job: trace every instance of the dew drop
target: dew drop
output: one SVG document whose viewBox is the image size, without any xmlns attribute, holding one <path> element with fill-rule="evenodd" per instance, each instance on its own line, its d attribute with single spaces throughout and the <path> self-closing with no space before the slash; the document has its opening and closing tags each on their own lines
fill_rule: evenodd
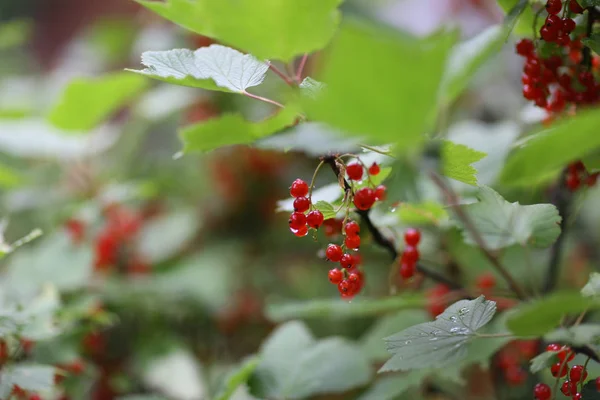
<svg viewBox="0 0 600 400">
<path fill-rule="evenodd" d="M 460 309 L 459 310 L 459 315 L 462 316 L 467 314 L 471 311 L 468 308 L 464 307 Z"/>
<path fill-rule="evenodd" d="M 458 318 L 455 316 L 451 316 L 450 319 L 450 321 L 454 322 L 458 322 Z"/>
<path fill-rule="evenodd" d="M 413 342 L 411 340 L 407 340 L 406 342 L 405 340 L 405 345 L 409 345 Z"/>
</svg>

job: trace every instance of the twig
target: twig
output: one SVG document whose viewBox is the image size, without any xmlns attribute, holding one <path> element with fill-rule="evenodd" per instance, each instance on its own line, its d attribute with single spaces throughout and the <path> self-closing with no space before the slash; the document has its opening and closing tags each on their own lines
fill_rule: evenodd
<svg viewBox="0 0 600 400">
<path fill-rule="evenodd" d="M 301 59 L 301 60 L 296 73 L 296 78 L 295 78 L 298 83 L 301 83 L 303 72 L 308 59 L 308 53 L 305 53 Z"/>
<path fill-rule="evenodd" d="M 371 234 L 374 241 L 388 252 L 393 260 L 397 260 L 398 253 L 393 242 L 384 236 L 378 228 L 373 223 L 371 219 L 369 210 L 356 210 L 357 214 L 361 217 L 361 221 Z M 462 285 L 437 272 L 426 267 L 421 264 L 417 264 L 416 269 L 424 275 L 437 282 L 442 283 L 455 290 L 464 290 Z M 336 162 L 336 156 L 327 156 L 322 158 L 323 161 L 330 166 L 333 172 L 341 183 L 343 180 L 344 190 L 349 191 L 351 190 L 351 186 L 341 174 L 341 172 Z"/>
<path fill-rule="evenodd" d="M 593 32 L 593 27 L 594 23 L 598 17 L 598 13 L 593 5 L 592 7 L 587 8 L 588 14 L 587 24 L 586 29 L 586 37 L 590 38 Z M 581 64 L 585 66 L 590 70 L 592 62 L 591 50 L 588 46 L 584 46 L 582 53 L 582 59 Z"/>
<path fill-rule="evenodd" d="M 275 66 L 273 64 L 269 64 L 269 69 L 273 71 L 276 74 L 283 80 L 284 80 L 286 84 L 290 86 L 294 86 L 294 82 L 285 74 Z"/>
<path fill-rule="evenodd" d="M 285 108 L 285 106 L 273 100 L 263 97 L 249 93 L 249 92 L 244 91 L 240 93 L 244 95 L 246 95 L 245 96 L 271 104 L 281 108 Z"/>
<path fill-rule="evenodd" d="M 458 197 L 444 181 L 440 176 L 432 172 L 430 176 L 432 180 L 442 192 L 446 198 L 447 203 L 451 207 L 479 248 L 482 253 L 501 275 L 506 281 L 511 289 L 521 301 L 527 297 L 525 292 L 499 260 L 488 248 L 483 238 L 469 217 L 460 206 Z"/>
</svg>

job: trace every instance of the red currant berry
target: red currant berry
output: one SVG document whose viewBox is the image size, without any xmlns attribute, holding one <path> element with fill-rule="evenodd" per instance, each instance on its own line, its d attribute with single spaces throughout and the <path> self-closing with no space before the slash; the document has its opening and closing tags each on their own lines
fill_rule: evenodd
<svg viewBox="0 0 600 400">
<path fill-rule="evenodd" d="M 416 263 L 418 260 L 420 255 L 418 249 L 414 246 L 406 246 L 403 252 L 402 257 L 403 260 L 410 263 Z"/>
<path fill-rule="evenodd" d="M 517 342 L 518 349 L 522 355 L 526 360 L 530 360 L 536 356 L 540 352 L 538 351 L 539 343 L 537 340 L 523 340 Z"/>
<path fill-rule="evenodd" d="M 363 175 L 363 168 L 361 164 L 357 163 L 353 163 L 348 165 L 347 165 L 346 169 L 349 179 L 357 181 L 361 180 L 361 179 Z"/>
<path fill-rule="evenodd" d="M 309 188 L 307 183 L 301 179 L 296 179 L 292 184 L 290 191 L 291 196 L 295 198 L 302 197 L 306 196 L 308 194 Z"/>
<path fill-rule="evenodd" d="M 549 28 L 558 32 L 562 27 L 562 19 L 556 15 L 548 15 L 545 22 L 545 26 Z"/>
<path fill-rule="evenodd" d="M 334 244 L 329 244 L 326 250 L 326 255 L 327 259 L 333 262 L 338 262 L 342 259 L 343 253 L 341 246 Z"/>
<path fill-rule="evenodd" d="M 289 222 L 289 227 L 292 229 L 297 230 L 306 225 L 306 216 L 304 213 L 300 212 L 295 212 L 290 215 Z"/>
<path fill-rule="evenodd" d="M 354 257 L 350 254 L 346 253 L 345 255 L 344 253 L 340 260 L 340 264 L 343 268 L 347 269 L 351 269 L 355 266 L 355 262 Z"/>
<path fill-rule="evenodd" d="M 549 400 L 551 397 L 551 393 L 552 393 L 550 388 L 547 384 L 541 383 L 539 383 L 535 385 L 534 390 L 534 397 L 538 400 Z"/>
<path fill-rule="evenodd" d="M 360 276 L 358 273 L 354 273 L 354 272 L 349 274 L 347 280 L 352 284 L 356 286 L 360 283 Z"/>
<path fill-rule="evenodd" d="M 576 22 L 572 19 L 568 18 L 564 18 L 566 19 L 563 19 L 563 31 L 568 34 L 575 30 L 576 26 Z"/>
<path fill-rule="evenodd" d="M 583 13 L 584 9 L 580 5 L 577 0 L 570 0 L 569 4 L 569 8 L 572 13 L 579 14 Z"/>
<path fill-rule="evenodd" d="M 548 27 L 549 26 L 544 25 L 540 30 L 540 34 L 543 40 L 547 42 L 553 42 L 557 39 L 558 35 L 558 31 Z"/>
<path fill-rule="evenodd" d="M 324 217 L 322 213 L 318 210 L 314 210 L 310 212 L 309 212 L 307 216 L 307 225 L 313 229 L 317 229 L 322 225 L 324 221 Z"/>
<path fill-rule="evenodd" d="M 297 212 L 303 212 L 307 211 L 310 207 L 311 202 L 308 198 L 304 197 L 296 197 L 293 203 L 294 210 Z"/>
<path fill-rule="evenodd" d="M 546 350 L 548 352 L 557 352 L 561 350 L 562 348 L 563 347 L 559 344 L 555 343 L 552 343 L 547 345 Z"/>
<path fill-rule="evenodd" d="M 518 366 L 509 368 L 505 372 L 505 378 L 508 384 L 512 386 L 520 386 L 526 381 L 527 377 L 527 372 Z"/>
<path fill-rule="evenodd" d="M 37 394 L 32 394 L 28 396 L 27 400 L 42 400 L 41 396 Z"/>
<path fill-rule="evenodd" d="M 411 246 L 416 246 L 419 244 L 421 237 L 420 231 L 414 228 L 409 228 L 405 231 L 404 236 L 404 240 L 406 245 Z"/>
<path fill-rule="evenodd" d="M 494 288 L 496 284 L 496 279 L 495 277 L 492 273 L 489 272 L 481 274 L 476 281 L 476 285 L 479 289 L 484 291 L 487 290 Z"/>
<path fill-rule="evenodd" d="M 379 174 L 380 172 L 380 167 L 376 162 L 372 162 L 374 163 L 369 167 L 368 171 L 369 175 L 374 176 Z"/>
<path fill-rule="evenodd" d="M 535 49 L 534 45 L 532 41 L 528 39 L 522 39 L 517 42 L 516 46 L 516 50 L 517 54 L 522 55 L 520 56 L 526 57 L 533 54 Z"/>
<path fill-rule="evenodd" d="M 575 191 L 579 188 L 581 184 L 581 180 L 577 174 L 568 173 L 566 177 L 565 184 L 569 190 L 574 191 Z"/>
<path fill-rule="evenodd" d="M 384 185 L 380 185 L 376 187 L 375 192 L 375 199 L 379 201 L 384 201 L 386 198 L 386 186 Z"/>
<path fill-rule="evenodd" d="M 569 374 L 570 380 L 575 383 L 579 383 L 585 381 L 587 378 L 588 374 L 583 365 L 576 365 L 572 367 L 571 368 Z"/>
<path fill-rule="evenodd" d="M 345 241 L 345 245 L 348 249 L 357 250 L 360 246 L 361 241 L 360 236 L 346 236 Z"/>
<path fill-rule="evenodd" d="M 399 272 L 402 278 L 407 279 L 408 279 L 414 276 L 415 272 L 415 264 L 404 261 L 401 261 Z"/>
<path fill-rule="evenodd" d="M 545 7 L 548 14 L 552 14 L 554 15 L 559 14 L 562 9 L 562 1 L 560 0 L 548 0 Z"/>
<path fill-rule="evenodd" d="M 557 362 L 551 366 L 551 372 L 554 377 L 562 377 L 566 376 L 568 371 L 568 367 L 566 363 L 562 366 L 562 362 Z"/>
<path fill-rule="evenodd" d="M 524 67 L 524 72 L 532 77 L 538 76 L 541 72 L 542 70 L 542 66 L 537 58 L 532 58 L 528 59 Z"/>
<path fill-rule="evenodd" d="M 558 358 L 561 362 L 567 359 L 567 363 L 568 362 L 572 361 L 575 357 L 575 353 L 573 353 L 570 349 L 570 348 L 565 346 L 558 354 Z"/>
<path fill-rule="evenodd" d="M 371 188 L 365 187 L 360 189 L 355 193 L 353 202 L 357 209 L 364 211 L 370 209 L 373 205 L 375 201 L 375 192 Z"/>
<path fill-rule="evenodd" d="M 351 290 L 351 285 L 348 281 L 344 279 L 338 285 L 338 289 L 341 295 L 348 294 Z"/>
<path fill-rule="evenodd" d="M 343 281 L 343 272 L 340 270 L 336 268 L 333 269 L 331 269 L 328 273 L 328 278 L 331 283 L 336 285 Z"/>
<path fill-rule="evenodd" d="M 298 229 L 295 230 L 290 228 L 296 237 L 303 237 L 307 235 L 308 233 L 308 228 L 305 224 Z"/>
<path fill-rule="evenodd" d="M 600 377 L 598 377 L 595 379 L 595 383 L 597 391 L 599 391 L 600 393 Z"/>
<path fill-rule="evenodd" d="M 561 392 L 566 396 L 570 396 L 576 393 L 577 393 L 577 384 L 573 382 L 566 380 L 561 386 Z"/>
<path fill-rule="evenodd" d="M 360 228 L 359 224 L 354 221 L 347 222 L 344 228 L 345 234 L 348 236 L 357 236 L 360 232 Z"/>
<path fill-rule="evenodd" d="M 576 393 L 572 396 L 572 400 L 582 400 L 583 396 L 581 393 Z"/>
<path fill-rule="evenodd" d="M 599 172 L 595 172 L 595 173 L 589 175 L 586 179 L 586 185 L 589 187 L 595 186 L 597 182 L 598 178 L 600 174 Z"/>
</svg>

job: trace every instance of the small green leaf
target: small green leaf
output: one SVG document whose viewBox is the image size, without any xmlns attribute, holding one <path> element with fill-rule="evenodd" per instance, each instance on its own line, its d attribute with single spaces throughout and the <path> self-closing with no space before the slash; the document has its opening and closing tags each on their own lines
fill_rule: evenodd
<svg viewBox="0 0 600 400">
<path fill-rule="evenodd" d="M 310 77 L 306 77 L 299 86 L 300 89 L 302 89 L 302 94 L 310 97 L 314 99 L 322 91 L 325 86 L 325 84 L 314 79 Z"/>
<path fill-rule="evenodd" d="M 588 281 L 585 286 L 581 290 L 581 295 L 588 297 L 598 297 L 600 294 L 600 273 L 593 272 L 591 273 Z"/>
<path fill-rule="evenodd" d="M 259 139 L 280 131 L 294 123 L 298 115 L 295 109 L 291 107 L 286 107 L 271 117 L 259 122 L 251 122 L 246 120 L 239 114 L 226 114 L 220 117 L 211 119 L 207 121 L 185 127 L 180 132 L 180 136 L 184 144 L 184 152 L 193 152 L 197 151 L 201 152 L 213 150 L 219 147 L 242 144 L 250 144 Z"/>
<path fill-rule="evenodd" d="M 413 371 L 396 376 L 384 376 L 376 380 L 374 384 L 356 400 L 396 400 L 400 396 L 406 392 L 412 387 L 418 386 L 422 383 L 420 378 L 426 377 L 419 371 Z"/>
<path fill-rule="evenodd" d="M 323 201 L 319 201 L 313 206 L 323 214 L 324 219 L 327 219 L 334 218 L 338 215 L 333 205 L 327 202 Z"/>
<path fill-rule="evenodd" d="M 555 342 L 568 343 L 576 346 L 580 346 L 592 344 L 596 344 L 600 338 L 600 325 L 596 324 L 581 324 L 576 326 L 572 326 L 567 328 L 560 328 L 545 335 L 544 339 L 550 342 Z"/>
<path fill-rule="evenodd" d="M 457 144 L 450 141 L 444 141 L 442 147 L 442 173 L 448 177 L 475 186 L 477 185 L 477 170 L 470 164 L 472 164 L 486 157 L 486 153 L 475 150 L 461 144 Z"/>
<path fill-rule="evenodd" d="M 507 161 L 501 175 L 501 181 L 507 185 L 517 185 L 526 186 L 541 182 L 552 177 L 566 165 L 598 150 L 600 146 L 600 137 L 597 133 L 597 128 L 600 124 L 600 114 L 595 110 L 583 111 L 575 116 L 558 121 L 550 128 L 529 136 L 512 152 Z"/>
<path fill-rule="evenodd" d="M 251 55 L 242 53 L 234 49 L 220 45 L 214 44 L 208 47 L 200 48 L 194 51 L 186 49 L 177 49 L 166 51 L 150 51 L 142 54 L 142 63 L 146 68 L 142 70 L 127 70 L 152 78 L 179 85 L 237 93 L 244 93 L 247 88 L 259 85 L 262 83 L 269 68 L 269 63 L 260 61 Z"/>
<path fill-rule="evenodd" d="M 467 356 L 467 345 L 473 338 L 478 330 L 489 322 L 496 312 L 496 302 L 488 301 L 482 296 L 474 300 L 461 300 L 448 307 L 441 315 L 437 316 L 435 321 L 416 325 L 384 339 L 387 345 L 388 351 L 394 355 L 378 372 L 429 368 L 440 368 L 457 363 Z"/>
<path fill-rule="evenodd" d="M 508 318 L 507 323 L 507 327 L 514 333 L 521 336 L 537 336 L 545 334 L 559 325 L 564 315 L 580 313 L 595 305 L 593 301 L 583 297 L 578 292 L 557 292 L 538 300 L 520 305 Z"/>
<path fill-rule="evenodd" d="M 531 373 L 537 373 L 549 367 L 553 364 L 558 361 L 557 352 L 544 352 L 533 358 L 530 362 L 531 363 L 530 368 Z"/>
<path fill-rule="evenodd" d="M 600 34 L 596 33 L 586 38 L 582 38 L 582 43 L 586 46 L 590 48 L 591 50 L 597 54 L 600 54 Z"/>
<path fill-rule="evenodd" d="M 585 8 L 592 7 L 596 7 L 600 6 L 600 0 L 577 0 L 582 7 Z"/>
<path fill-rule="evenodd" d="M 108 74 L 97 78 L 81 78 L 75 79 L 69 83 L 58 102 L 50 112 L 48 118 L 51 123 L 57 127 L 65 130 L 86 131 L 95 127 L 121 108 L 134 100 L 149 85 L 141 77 L 122 72 Z"/>
<path fill-rule="evenodd" d="M 507 32 L 514 30 L 517 35 L 531 35 L 532 32 L 535 15 L 531 7 L 529 0 L 497 0 L 501 8 L 507 12 L 505 23 L 507 26 Z"/>
<path fill-rule="evenodd" d="M 397 209 L 397 213 L 402 223 L 407 225 L 416 224 L 432 224 L 438 226 L 443 224 L 448 221 L 449 215 L 445 208 L 442 204 L 432 201 L 429 201 L 421 203 L 410 203 L 402 202 Z"/>
<path fill-rule="evenodd" d="M 259 363 L 259 357 L 252 357 L 245 361 L 237 368 L 228 375 L 223 383 L 219 391 L 214 400 L 229 400 L 239 386 L 245 384 L 255 370 Z"/>
<path fill-rule="evenodd" d="M 561 219 L 555 206 L 550 204 L 522 205 L 518 203 L 510 203 L 491 188 L 482 185 L 477 195 L 479 202 L 462 206 L 477 230 L 481 235 L 488 248 L 495 250 L 516 244 L 531 245 L 538 247 L 546 247 L 553 243 L 560 234 L 559 224 Z M 465 241 L 470 244 L 476 244 L 469 231 L 464 228 L 463 233 Z"/>
<path fill-rule="evenodd" d="M 425 138 L 424 133 L 431 125 L 446 59 L 456 38 L 454 34 L 443 33 L 424 39 L 402 36 L 396 32 L 356 23 L 347 23 L 332 45 L 321 79 L 327 86 L 315 100 L 304 98 L 309 118 L 327 123 L 348 134 L 368 138 L 372 144 L 395 143 L 397 151 L 405 151 L 421 143 Z"/>
</svg>

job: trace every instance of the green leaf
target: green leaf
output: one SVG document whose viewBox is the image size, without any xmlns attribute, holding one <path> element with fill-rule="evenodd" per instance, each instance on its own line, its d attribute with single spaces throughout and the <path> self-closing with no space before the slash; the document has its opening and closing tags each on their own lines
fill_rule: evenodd
<svg viewBox="0 0 600 400">
<path fill-rule="evenodd" d="M 579 3 L 583 8 L 592 7 L 596 7 L 600 6 L 600 0 L 577 0 Z"/>
<path fill-rule="evenodd" d="M 594 379 L 591 379 L 584 385 L 581 391 L 582 396 L 580 400 L 600 400 L 600 391 L 598 391 L 596 383 Z"/>
<path fill-rule="evenodd" d="M 386 362 L 379 372 L 428 368 L 442 368 L 456 363 L 467 356 L 467 346 L 476 334 L 476 331 L 489 322 L 496 312 L 496 303 L 492 301 L 487 301 L 481 296 L 474 300 L 461 300 L 448 307 L 441 315 L 437 316 L 435 321 L 416 325 L 384 339 L 387 345 L 388 351 L 393 354 L 392 358 Z"/>
<path fill-rule="evenodd" d="M 543 181 L 569 164 L 597 151 L 600 146 L 600 137 L 597 133 L 597 128 L 600 124 L 600 114 L 595 110 L 579 112 L 576 116 L 558 121 L 550 128 L 529 136 L 511 153 L 501 174 L 501 181 L 507 185 L 518 185 L 525 186 Z"/>
<path fill-rule="evenodd" d="M 564 315 L 580 313 L 595 305 L 592 300 L 582 297 L 578 292 L 557 292 L 538 300 L 520 305 L 508 318 L 507 323 L 507 327 L 514 333 L 521 336 L 537 336 L 545 334 L 559 325 Z"/>
<path fill-rule="evenodd" d="M 508 33 L 514 29 L 515 33 L 519 35 L 531 35 L 533 31 L 533 24 L 535 15 L 530 5 L 529 0 L 498 0 L 498 4 L 508 13 L 505 19 L 505 23 L 507 26 Z"/>
<path fill-rule="evenodd" d="M 442 166 L 442 173 L 448 177 L 475 186 L 477 185 L 477 170 L 470 164 L 472 164 L 486 157 L 486 153 L 475 150 L 461 144 L 457 144 L 447 140 L 443 142 L 441 151 L 443 163 Z"/>
<path fill-rule="evenodd" d="M 327 202 L 323 201 L 319 201 L 313 206 L 323 214 L 324 219 L 327 219 L 334 218 L 338 215 L 333 205 Z"/>
<path fill-rule="evenodd" d="M 382 314 L 387 312 L 408 309 L 416 309 L 423 308 L 426 304 L 426 299 L 421 295 L 403 295 L 379 299 L 367 299 L 361 298 L 353 300 L 351 303 L 340 299 L 314 300 L 279 304 L 269 304 L 266 309 L 266 313 L 270 321 L 279 322 L 291 319 L 302 318 L 343 318 L 358 317 Z"/>
<path fill-rule="evenodd" d="M 530 362 L 531 363 L 530 368 L 531 373 L 537 373 L 549 367 L 553 364 L 558 361 L 557 352 L 544 352 L 533 358 Z"/>
<path fill-rule="evenodd" d="M 165 18 L 193 32 L 216 39 L 221 42 L 249 52 L 263 59 L 277 59 L 287 62 L 292 61 L 294 57 L 306 53 L 310 53 L 325 47 L 335 33 L 340 17 L 340 13 L 337 8 L 343 0 L 304 0 L 300 2 L 291 2 L 287 0 L 166 0 L 165 2 L 138 0 L 139 3 Z"/>
<path fill-rule="evenodd" d="M 2 375 L 2 379 L 0 382 L 0 398 L 8 398 L 13 386 L 17 385 L 23 389 L 28 391 L 39 392 L 46 392 L 53 388 L 54 384 L 55 367 L 51 366 L 23 363 L 19 364 L 9 365 L 3 368 Z"/>
<path fill-rule="evenodd" d="M 412 387 L 421 385 L 421 378 L 425 378 L 418 370 L 396 376 L 387 376 L 377 379 L 373 385 L 356 400 L 396 400 L 400 396 L 406 392 Z"/>
<path fill-rule="evenodd" d="M 396 212 L 398 215 L 402 223 L 406 225 L 411 225 L 432 224 L 438 226 L 447 222 L 449 218 L 449 214 L 448 213 L 443 205 L 433 201 L 427 201 L 422 203 L 410 203 L 402 202 L 398 207 Z"/>
<path fill-rule="evenodd" d="M 590 36 L 591 37 L 582 38 L 582 43 L 586 46 L 590 48 L 594 52 L 597 54 L 600 54 L 600 35 L 599 33 L 595 33 Z"/>
<path fill-rule="evenodd" d="M 444 77 L 442 91 L 442 101 L 447 104 L 453 101 L 466 87 L 478 69 L 493 55 L 497 54 L 501 47 L 503 46 L 506 35 L 506 28 L 502 25 L 493 25 L 476 36 L 456 46 L 452 51 L 449 58 L 447 68 Z"/>
<path fill-rule="evenodd" d="M 394 143 L 398 151 L 404 151 L 421 143 L 425 138 L 424 134 L 431 125 L 437 102 L 438 94 L 446 59 L 455 40 L 455 35 L 446 33 L 424 39 L 402 36 L 395 32 L 356 23 L 347 23 L 332 45 L 321 79 L 327 86 L 316 100 L 304 99 L 310 119 L 323 121 L 349 134 L 368 138 L 370 143 L 377 144 Z"/>
<path fill-rule="evenodd" d="M 594 272 L 591 273 L 588 281 L 585 286 L 581 290 L 581 294 L 586 297 L 598 297 L 600 294 L 600 273 Z"/>
<path fill-rule="evenodd" d="M 314 79 L 310 77 L 306 77 L 299 86 L 300 89 L 302 89 L 302 94 L 310 97 L 314 99 L 316 98 L 318 94 L 322 91 L 325 86 L 325 84 Z"/>
<path fill-rule="evenodd" d="M 109 74 L 96 78 L 81 78 L 75 79 L 69 83 L 58 102 L 50 112 L 48 118 L 51 123 L 57 127 L 65 130 L 86 131 L 95 127 L 121 108 L 130 103 L 148 86 L 146 81 L 140 77 L 123 72 Z"/>
<path fill-rule="evenodd" d="M 596 324 L 580 324 L 580 325 L 564 328 L 560 328 L 545 335 L 544 339 L 550 342 L 557 342 L 568 343 L 573 345 L 580 346 L 599 343 L 600 335 L 600 325 Z"/>
<path fill-rule="evenodd" d="M 127 70 L 169 83 L 206 89 L 237 93 L 244 93 L 247 88 L 257 86 L 262 83 L 269 68 L 269 63 L 260 61 L 250 54 L 244 54 L 234 49 L 220 45 L 214 44 L 208 47 L 203 47 L 194 51 L 187 49 L 177 49 L 166 51 L 150 51 L 142 53 L 142 63 L 146 68 L 142 70 Z"/>
<path fill-rule="evenodd" d="M 356 346 L 345 339 L 334 337 L 316 341 L 303 323 L 297 322 L 290 322 L 278 328 L 267 340 L 262 346 L 260 354 L 261 360 L 252 378 L 249 383 L 252 394 L 261 398 L 276 398 L 299 399 L 321 394 L 343 392 L 366 384 L 371 379 L 371 370 L 369 362 Z"/>
<path fill-rule="evenodd" d="M 488 248 L 495 250 L 517 244 L 544 247 L 551 245 L 560 234 L 559 224 L 561 219 L 555 206 L 550 204 L 522 205 L 516 202 L 510 203 L 492 189 L 482 185 L 477 195 L 479 202 L 462 206 L 477 230 L 481 235 Z M 463 229 L 464 241 L 475 246 L 476 242 L 467 229 Z"/>
<path fill-rule="evenodd" d="M 23 176 L 18 172 L 14 169 L 4 164 L 0 164 L 0 188 L 8 189 L 9 188 L 13 188 L 19 185 L 23 180 Z"/>
<path fill-rule="evenodd" d="M 259 122 L 251 122 L 246 120 L 239 114 L 228 114 L 203 122 L 185 127 L 180 132 L 180 136 L 184 144 L 184 152 L 193 152 L 197 151 L 201 152 L 213 150 L 220 147 L 233 145 L 246 144 L 250 144 L 259 139 L 280 131 L 294 123 L 298 115 L 296 110 L 292 107 L 286 107 L 271 117 Z"/>
<path fill-rule="evenodd" d="M 14 19 L 0 24 L 0 50 L 6 50 L 26 44 L 30 37 L 33 25 L 31 21 L 20 19 Z"/>
<path fill-rule="evenodd" d="M 215 400 L 229 400 L 239 386 L 246 383 L 255 370 L 259 363 L 259 357 L 252 357 L 244 362 L 227 376 L 218 393 L 215 398 Z"/>
</svg>

